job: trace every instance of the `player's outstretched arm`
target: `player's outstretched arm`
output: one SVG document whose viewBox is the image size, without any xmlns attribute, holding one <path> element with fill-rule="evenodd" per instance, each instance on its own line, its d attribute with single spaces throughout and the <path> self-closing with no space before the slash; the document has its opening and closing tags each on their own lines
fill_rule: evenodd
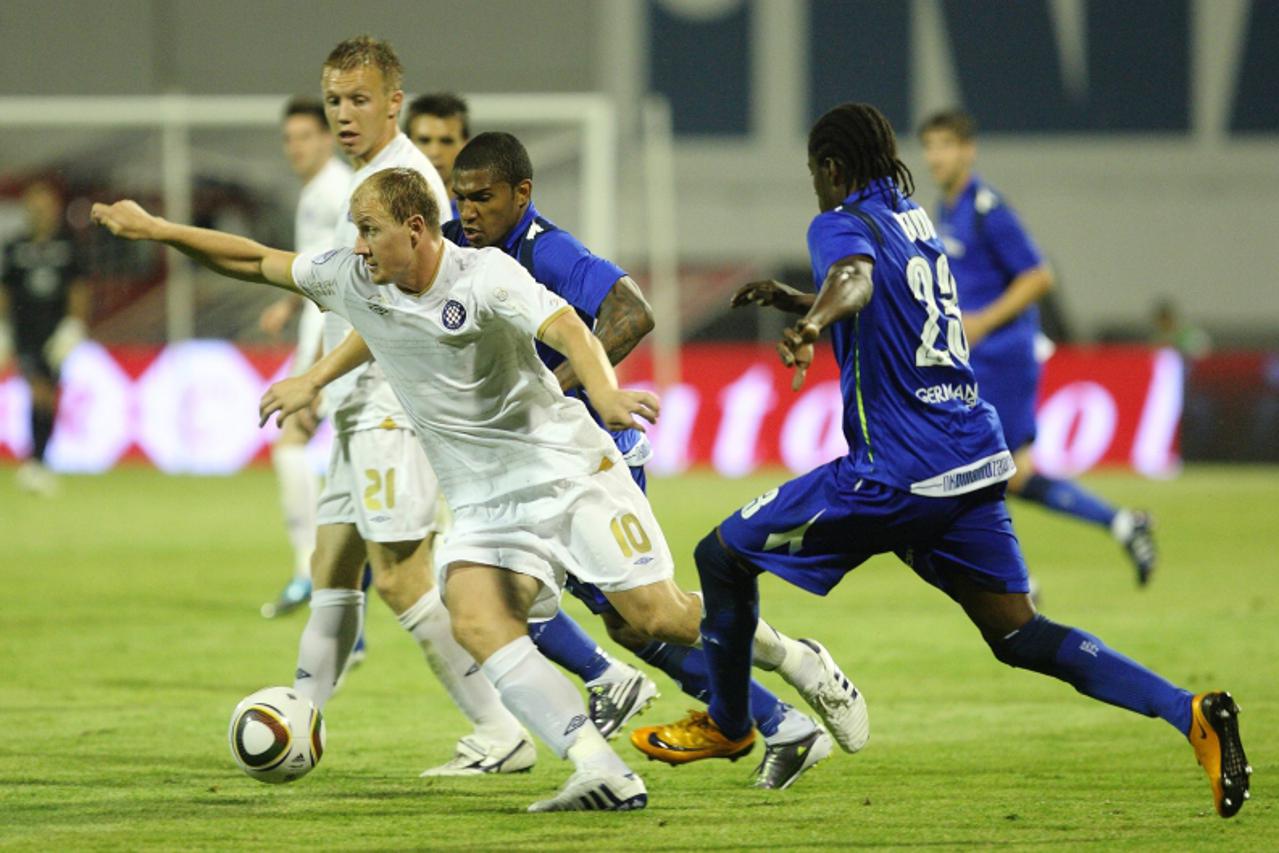
<svg viewBox="0 0 1279 853">
<path fill-rule="evenodd" d="M 260 400 L 260 426 L 264 425 L 271 415 L 278 412 L 277 425 L 281 425 L 284 419 L 293 413 L 310 408 L 323 388 L 336 379 L 372 359 L 372 354 L 363 338 L 352 330 L 340 344 L 315 362 L 310 368 L 298 376 L 290 377 L 272 384 Z"/>
<path fill-rule="evenodd" d="M 615 373 L 600 342 L 572 310 L 566 308 L 553 317 L 541 331 L 540 339 L 566 357 L 573 371 L 580 380 L 606 427 L 615 430 L 633 427 L 643 430 L 643 426 L 634 420 L 633 414 L 655 424 L 661 407 L 657 396 L 648 392 L 619 389 Z"/>
<path fill-rule="evenodd" d="M 123 200 L 110 205 L 94 203 L 91 214 L 93 220 L 107 228 L 113 234 L 124 239 L 163 242 L 183 252 L 208 268 L 227 276 L 250 282 L 269 284 L 299 293 L 292 277 L 292 264 L 296 254 L 267 247 L 247 238 L 213 230 L 175 224 L 149 213 L 132 200 Z"/>
<path fill-rule="evenodd" d="M 736 308 L 754 304 L 761 307 L 774 307 L 784 312 L 802 315 L 808 312 L 816 298 L 816 294 L 806 293 L 776 280 L 763 280 L 748 283 L 739 288 L 734 294 L 730 303 L 731 307 Z"/>
<path fill-rule="evenodd" d="M 873 293 L 873 262 L 868 256 L 857 255 L 844 258 L 831 265 L 819 293 L 806 314 L 791 327 L 785 330 L 777 349 L 784 364 L 796 369 L 791 388 L 797 392 L 802 385 L 814 355 L 813 345 L 823 329 L 835 322 L 860 312 L 869 302 Z"/>
<path fill-rule="evenodd" d="M 602 345 L 611 364 L 619 364 L 654 327 L 654 318 L 652 309 L 635 282 L 628 276 L 622 276 L 613 285 L 601 304 L 596 317 L 594 333 Z M 567 391 L 582 385 L 567 360 L 554 371 L 563 391 Z"/>
</svg>

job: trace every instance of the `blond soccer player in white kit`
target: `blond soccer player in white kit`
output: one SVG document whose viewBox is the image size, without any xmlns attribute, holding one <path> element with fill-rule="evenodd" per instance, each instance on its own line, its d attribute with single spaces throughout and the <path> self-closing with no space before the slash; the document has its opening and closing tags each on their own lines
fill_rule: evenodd
<svg viewBox="0 0 1279 853">
<path fill-rule="evenodd" d="M 334 232 L 347 207 L 352 171 L 337 155 L 321 102 L 298 98 L 286 105 L 282 131 L 283 150 L 292 170 L 303 183 L 294 215 L 294 247 L 297 252 L 319 251 L 332 245 Z M 284 421 L 280 434 L 272 448 L 271 457 L 279 485 L 281 506 L 294 557 L 292 577 L 274 602 L 262 604 L 261 614 L 268 619 L 290 612 L 309 601 L 311 589 L 310 567 L 315 545 L 319 482 L 305 449 L 317 426 L 312 412 L 300 412 Z M 291 368 L 291 376 L 305 371 L 321 353 L 321 313 L 312 301 L 285 296 L 264 310 L 258 323 L 264 332 L 276 336 L 300 309 L 296 347 Z"/>
<path fill-rule="evenodd" d="M 572 685 L 536 650 L 527 634 L 527 619 L 554 612 L 566 571 L 600 587 L 626 621 L 649 636 L 688 646 L 697 643 L 700 601 L 674 585 L 672 557 L 649 507 L 614 446 L 578 401 L 566 397 L 536 354 L 535 338 L 564 353 L 608 427 L 630 425 L 632 413 L 655 419 L 657 398 L 644 392 L 620 391 L 601 345 L 564 301 L 532 280 L 519 264 L 497 249 L 466 249 L 444 243 L 438 225 L 439 206 L 419 172 L 396 168 L 373 174 L 357 189 L 351 205 L 360 236 L 353 251 L 339 248 L 311 257 L 270 249 L 246 238 L 167 223 L 128 201 L 94 206 L 93 218 L 123 238 L 165 241 L 222 274 L 305 293 L 323 307 L 346 316 L 358 331 L 300 377 L 276 383 L 263 398 L 261 416 L 292 413 L 310 404 L 324 384 L 376 355 L 432 459 L 456 520 L 436 560 L 455 634 L 518 718 L 577 769 L 557 795 L 530 807 L 534 811 L 641 808 L 648 800 L 643 784 L 606 745 Z M 802 645 L 762 627 L 756 635 L 755 660 L 766 669 L 803 651 Z"/>
<path fill-rule="evenodd" d="M 120 237 L 168 241 L 219 273 L 301 292 L 331 311 L 345 315 L 372 344 L 423 444 L 432 454 L 455 519 L 439 560 L 455 635 L 521 721 L 578 768 L 558 796 L 529 807 L 534 810 L 642 808 L 648 802 L 644 785 L 609 747 L 592 723 L 576 688 L 537 651 L 527 633 L 528 616 L 554 613 L 566 568 L 615 596 L 622 612 L 682 610 L 696 622 L 698 603 L 670 582 L 674 563 L 655 520 L 614 446 L 577 401 L 565 397 L 533 349 L 535 336 L 564 351 L 607 423 L 629 423 L 633 411 L 655 418 L 656 398 L 644 392 L 622 392 L 598 342 L 561 299 L 534 282 L 517 263 L 498 251 L 460 249 L 444 242 L 437 225 L 440 206 L 417 170 L 377 171 L 361 188 L 409 186 L 408 195 L 356 190 L 354 214 L 361 233 L 355 247 L 308 256 L 268 249 L 245 238 L 166 223 L 129 202 L 95 206 L 94 218 Z M 405 225 L 393 226 L 406 206 L 416 210 Z"/>
<path fill-rule="evenodd" d="M 525 731 L 505 707 L 490 683 L 473 673 L 474 661 L 453 639 L 447 612 L 434 588 L 430 569 L 438 486 L 413 428 L 376 364 L 329 387 L 325 397 L 336 435 L 316 512 L 317 534 L 310 617 L 300 640 L 295 687 L 323 708 L 345 668 L 354 642 L 362 628 L 364 594 L 358 587 L 366 556 L 379 594 L 422 649 L 429 665 L 475 730 L 460 740 L 456 752 L 464 756 L 426 772 L 446 775 L 518 771 L 532 766 L 537 754 Z M 366 36 L 341 42 L 327 57 L 322 70 L 322 96 L 329 126 L 355 170 L 348 182 L 328 246 L 354 247 L 357 236 L 349 216 L 350 192 L 368 175 L 388 167 L 406 167 L 420 174 L 435 197 L 447 203 L 447 194 L 434 167 L 398 129 L 397 119 L 403 99 L 401 66 L 389 44 Z M 339 343 L 351 328 L 342 317 L 325 315 L 323 334 L 326 350 Z"/>
</svg>

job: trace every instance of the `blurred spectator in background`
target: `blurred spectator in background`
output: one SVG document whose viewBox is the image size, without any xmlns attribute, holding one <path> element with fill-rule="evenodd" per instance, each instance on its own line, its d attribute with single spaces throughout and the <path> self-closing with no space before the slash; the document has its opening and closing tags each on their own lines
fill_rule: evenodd
<svg viewBox="0 0 1279 853">
<path fill-rule="evenodd" d="M 465 100 L 456 94 L 444 92 L 419 96 L 409 104 L 404 130 L 414 144 L 434 165 L 449 192 L 453 220 L 459 216 L 453 192 L 451 174 L 457 155 L 470 138 L 469 109 Z"/>
<path fill-rule="evenodd" d="M 1114 507 L 1073 481 L 1045 476 L 1035 471 L 1031 450 L 1036 433 L 1035 408 L 1041 374 L 1041 360 L 1035 346 L 1041 337 L 1038 303 L 1054 286 L 1054 275 L 1010 205 L 974 171 L 976 152 L 976 125 L 972 117 L 957 109 L 931 115 L 919 129 L 927 164 L 944 197 L 937 211 L 937 228 L 946 251 L 970 352 L 970 363 L 978 383 L 977 393 L 996 409 L 1018 470 L 1007 486 L 1010 494 L 1107 529 L 1127 551 L 1141 586 L 1146 584 L 1155 567 L 1156 553 L 1150 516 L 1142 511 Z M 954 311 L 953 298 L 939 307 L 928 301 L 929 312 Z M 943 295 L 948 283 L 941 282 Z"/>
<path fill-rule="evenodd" d="M 1150 342 L 1157 346 L 1174 348 L 1189 360 L 1201 358 L 1211 350 L 1211 340 L 1207 333 L 1201 329 L 1190 324 L 1183 319 L 1174 300 L 1170 297 L 1164 297 L 1156 302 L 1152 314 L 1152 329 Z"/>
<path fill-rule="evenodd" d="M 31 457 L 18 468 L 17 481 L 22 490 L 50 497 L 56 490 L 56 480 L 45 464 L 45 456 L 54 428 L 57 413 L 59 372 L 67 356 L 86 337 L 90 311 L 90 289 L 82 279 L 76 245 L 67 229 L 64 202 L 59 189 L 47 180 L 36 180 L 23 193 L 27 232 L 4 247 L 0 267 L 0 369 L 7 365 L 11 355 L 16 355 L 18 369 L 30 389 Z"/>
</svg>

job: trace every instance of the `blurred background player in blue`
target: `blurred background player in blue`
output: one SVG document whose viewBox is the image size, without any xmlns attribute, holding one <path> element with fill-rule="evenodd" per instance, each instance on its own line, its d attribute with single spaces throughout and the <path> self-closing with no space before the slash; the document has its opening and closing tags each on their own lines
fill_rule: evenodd
<svg viewBox="0 0 1279 853">
<path fill-rule="evenodd" d="M 843 395 L 843 426 L 850 453 L 762 495 L 730 516 L 698 544 L 695 555 L 706 603 L 702 631 L 713 684 L 709 718 L 718 735 L 733 741 L 749 734 L 749 657 L 759 606 L 757 576 L 765 570 L 813 594 L 826 595 L 852 570 L 875 554 L 892 552 L 962 608 L 1000 662 L 1060 679 L 1089 697 L 1166 721 L 1189 740 L 1211 783 L 1215 808 L 1223 818 L 1234 815 L 1248 798 L 1249 772 L 1237 725 L 1238 708 L 1228 692 L 1192 694 L 1105 645 L 1098 637 L 1035 613 L 1027 570 L 1003 499 L 1014 466 L 993 408 L 978 397 L 947 255 L 926 212 L 911 200 L 912 175 L 898 157 L 895 136 L 886 118 L 870 104 L 845 103 L 822 115 L 810 132 L 807 157 L 820 212 L 807 231 L 816 295 L 773 281 L 748 283 L 734 296 L 733 305 L 757 304 L 800 315 L 777 346 L 784 364 L 796 369 L 792 389 L 800 389 L 822 331 L 829 327 Z"/>
<path fill-rule="evenodd" d="M 461 246 L 498 247 L 519 261 L 538 282 L 566 300 L 600 340 L 612 364 L 620 363 L 654 326 L 652 311 L 634 280 L 617 265 L 588 251 L 574 236 L 540 214 L 532 200 L 533 168 L 527 150 L 513 134 L 491 132 L 479 134 L 464 147 L 452 165 L 452 190 L 459 206 L 459 218 L 442 226 L 446 237 Z M 531 634 L 544 654 L 587 682 L 592 717 L 601 731 L 610 736 L 625 722 L 619 707 L 635 714 L 656 694 L 654 683 L 637 670 L 623 682 L 606 673 L 607 658 L 571 618 L 561 610 L 553 619 L 532 625 Z M 709 697 L 705 657 L 702 650 L 654 640 L 631 628 L 597 588 L 569 576 L 565 587 L 604 621 L 612 639 L 669 675 L 689 695 L 703 702 Z M 761 787 L 786 787 L 804 770 L 796 764 L 790 744 L 801 741 L 817 743 L 821 758 L 830 752 L 830 736 L 810 718 L 751 681 L 752 718 L 767 742 L 766 756 L 754 783 Z M 638 729 L 631 735 L 634 744 L 651 757 L 676 764 L 707 757 L 738 757 L 751 749 L 755 736 L 724 751 L 725 744 L 685 743 L 652 729 Z M 647 487 L 644 466 L 653 453 L 644 433 L 631 429 L 609 432 L 641 490 Z M 784 678 L 794 671 L 813 675 L 813 685 L 804 693 L 807 701 L 824 701 L 816 695 L 839 679 L 823 676 L 823 662 L 806 646 L 774 632 L 777 643 L 797 648 L 794 663 L 806 663 L 782 672 Z M 865 720 L 865 702 L 854 692 L 855 703 L 840 692 L 829 703 L 832 726 L 843 742 L 847 728 L 860 730 Z M 538 342 L 538 351 L 567 394 L 582 398 L 593 418 L 602 425 L 564 356 Z M 859 734 L 851 736 L 857 749 L 865 741 Z"/>
<path fill-rule="evenodd" d="M 457 202 L 453 193 L 451 176 L 454 162 L 461 149 L 470 140 L 469 107 L 465 100 L 454 92 L 441 92 L 418 96 L 408 106 L 404 130 L 412 142 L 431 162 L 438 172 L 449 193 L 453 220 L 458 218 Z"/>
<path fill-rule="evenodd" d="M 925 160 L 944 197 L 937 210 L 937 227 L 957 283 L 964 328 L 971 350 L 970 363 L 978 382 L 978 394 L 997 411 L 1008 447 L 1012 450 L 1017 470 L 1008 483 L 1008 493 L 1107 529 L 1130 555 L 1139 585 L 1145 586 L 1157 564 L 1150 516 L 1144 511 L 1115 507 L 1071 480 L 1048 477 L 1035 471 L 1031 449 L 1036 434 L 1035 407 L 1042 370 L 1035 346 L 1040 333 L 1039 302 L 1055 286 L 1054 274 L 1012 208 L 973 170 L 976 156 L 976 122 L 963 111 L 947 110 L 930 116 L 919 129 Z"/>
<path fill-rule="evenodd" d="M 17 471 L 17 484 L 22 490 L 46 496 L 56 493 L 56 479 L 45 463 L 46 451 L 53 433 L 57 414 L 59 373 L 67 356 L 86 337 L 91 304 L 89 286 L 83 281 L 75 242 L 66 228 L 64 202 L 57 186 L 40 179 L 28 186 L 22 196 L 27 232 L 3 248 L 0 269 L 0 370 L 5 367 L 11 354 L 16 355 L 18 369 L 30 390 L 31 454 Z"/>
</svg>

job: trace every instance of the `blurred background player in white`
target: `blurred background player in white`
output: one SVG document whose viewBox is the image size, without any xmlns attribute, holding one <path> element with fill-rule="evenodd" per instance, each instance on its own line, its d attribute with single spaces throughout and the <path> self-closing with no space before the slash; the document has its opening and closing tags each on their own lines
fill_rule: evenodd
<svg viewBox="0 0 1279 853">
<path fill-rule="evenodd" d="M 66 228 L 64 203 L 58 188 L 46 180 L 37 180 L 25 189 L 23 200 L 27 231 L 4 248 L 0 268 L 0 370 L 6 366 L 11 356 L 16 356 L 18 370 L 30 388 L 31 455 L 16 472 L 19 488 L 48 497 L 56 492 L 56 479 L 45 463 L 45 455 L 56 423 L 59 372 L 67 356 L 86 337 L 91 305 L 89 285 L 82 279 L 75 243 Z"/>
<path fill-rule="evenodd" d="M 377 365 L 370 365 L 331 386 L 325 397 L 336 433 L 324 488 L 318 502 L 316 551 L 312 564 L 311 614 L 300 641 L 295 687 L 322 708 L 346 667 L 362 629 L 364 596 L 359 583 L 367 557 L 378 594 L 420 645 L 432 669 L 476 730 L 459 741 L 456 757 L 437 771 L 450 775 L 517 771 L 533 765 L 536 753 L 521 726 L 504 706 L 491 683 L 476 674 L 474 661 L 453 639 L 447 612 L 433 586 L 431 543 L 436 530 L 438 484 L 410 423 Z M 435 169 L 396 126 L 403 100 L 402 67 L 390 44 L 364 35 L 338 44 L 323 63 L 322 90 L 326 118 L 343 152 L 355 168 L 330 246 L 353 247 L 358 235 L 349 217 L 349 194 L 367 175 L 391 167 L 408 167 L 422 176 L 442 209 L 447 209 L 447 194 Z M 324 344 L 329 349 L 341 341 L 351 327 L 342 317 L 324 314 Z"/>
<path fill-rule="evenodd" d="M 410 139 L 434 165 L 449 193 L 451 205 L 451 219 L 457 219 L 459 215 L 452 185 L 453 164 L 458 154 L 470 139 L 469 106 L 461 96 L 449 91 L 418 96 L 409 104 L 404 129 Z"/>
<path fill-rule="evenodd" d="M 283 151 L 291 169 L 303 184 L 295 213 L 294 244 L 298 252 L 320 251 L 331 244 L 341 211 L 345 208 L 352 171 L 335 153 L 333 136 L 328 126 L 323 105 L 316 99 L 295 98 L 286 106 L 282 130 Z M 272 461 L 278 480 L 281 505 L 294 559 L 291 579 L 275 601 L 261 606 L 262 615 L 268 619 L 290 612 L 308 601 L 311 593 L 310 565 L 315 546 L 316 506 L 319 493 L 318 479 L 305 450 L 316 429 L 316 413 L 307 411 L 286 419 L 272 450 Z M 300 312 L 297 344 L 291 369 L 294 376 L 308 368 L 320 352 L 322 319 L 318 308 L 308 300 L 287 296 L 273 303 L 261 314 L 260 327 L 270 335 L 279 335 L 287 323 Z"/>
</svg>

